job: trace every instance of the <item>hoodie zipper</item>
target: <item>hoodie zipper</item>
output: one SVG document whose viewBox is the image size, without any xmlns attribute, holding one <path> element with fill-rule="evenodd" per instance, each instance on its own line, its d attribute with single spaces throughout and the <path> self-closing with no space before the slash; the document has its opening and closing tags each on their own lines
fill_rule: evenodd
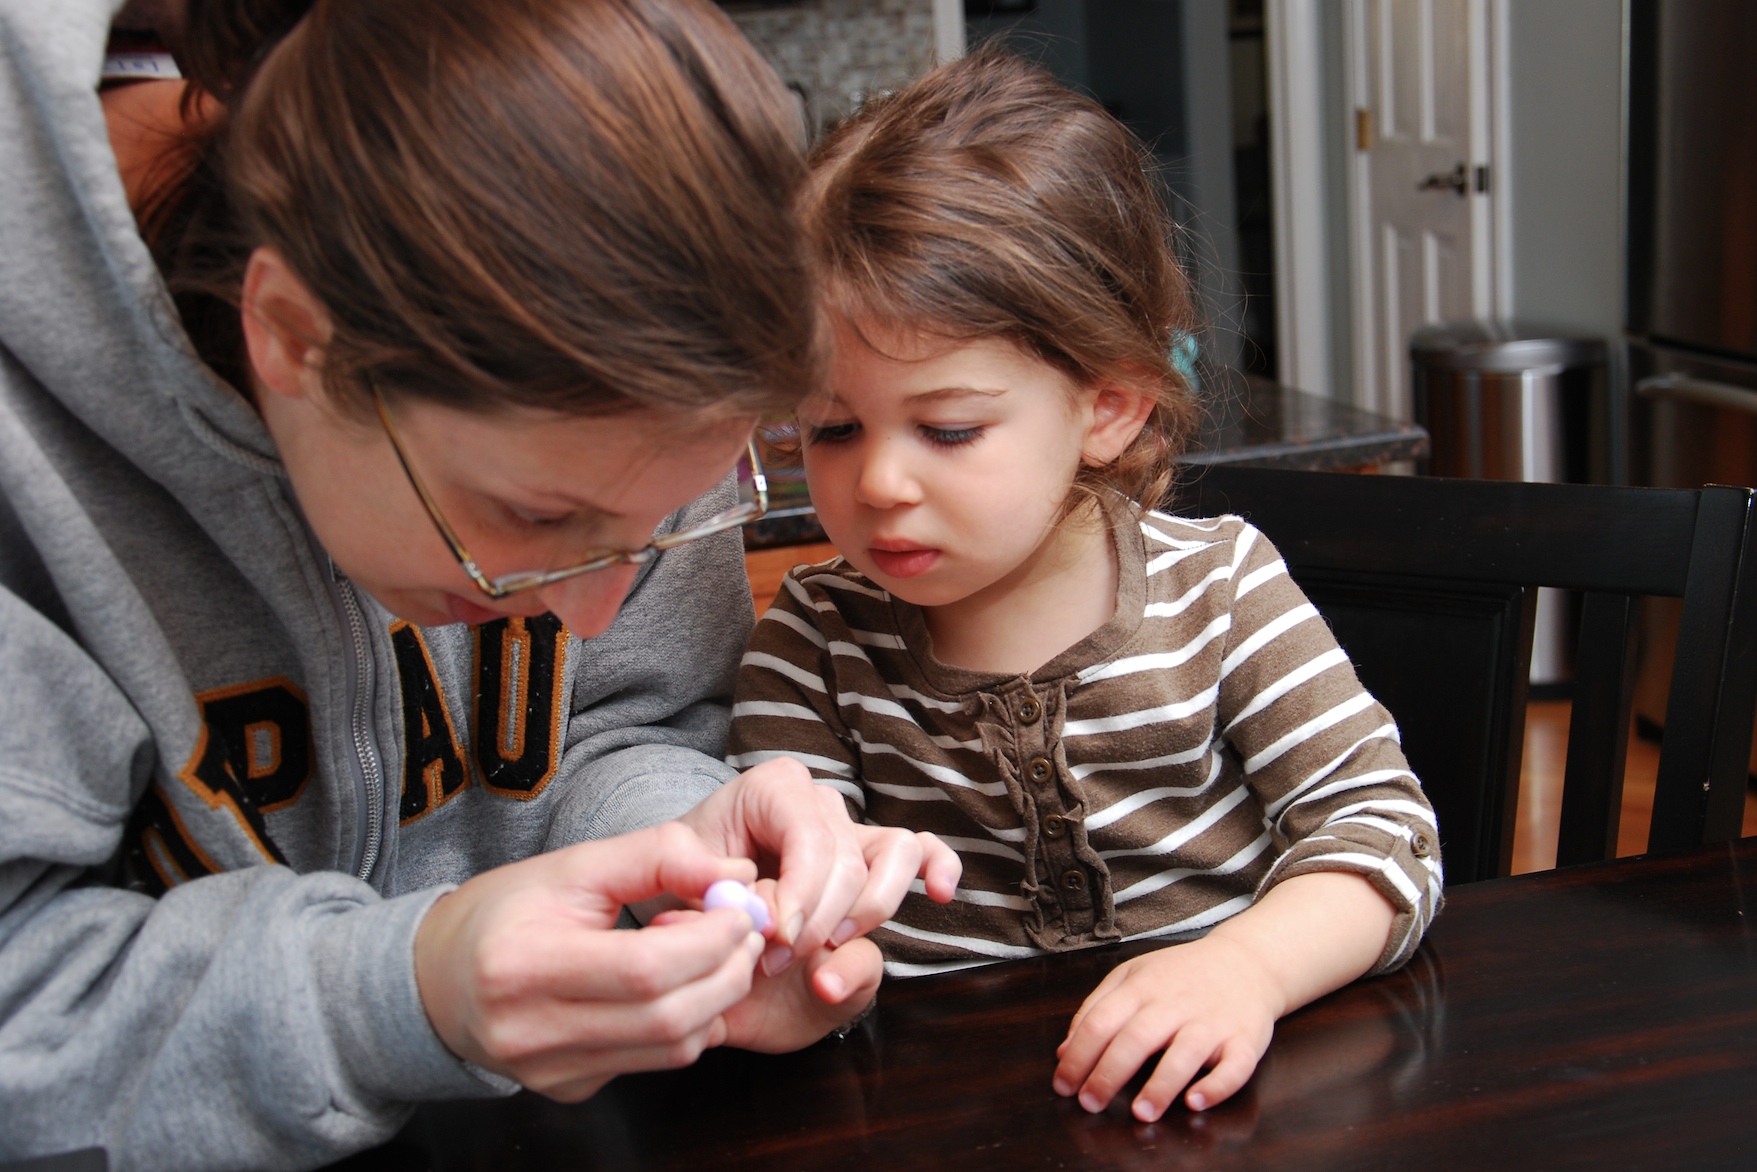
<svg viewBox="0 0 1757 1172">
<path fill-rule="evenodd" d="M 361 881 L 369 881 L 381 851 L 383 832 L 383 787 L 376 748 L 372 738 L 371 719 L 372 666 L 364 617 L 350 582 L 336 574 L 333 580 L 350 632 L 353 653 L 352 674 L 350 678 L 352 738 L 359 770 L 360 800 L 365 822 L 362 846 L 356 860 L 355 873 Z"/>
</svg>

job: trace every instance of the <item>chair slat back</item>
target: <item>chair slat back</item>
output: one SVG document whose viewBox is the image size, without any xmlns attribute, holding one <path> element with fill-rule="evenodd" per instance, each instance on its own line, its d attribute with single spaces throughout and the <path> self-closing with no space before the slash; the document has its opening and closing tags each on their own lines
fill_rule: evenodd
<svg viewBox="0 0 1757 1172">
<path fill-rule="evenodd" d="M 1191 516 L 1242 514 L 1268 536 L 1348 652 L 1363 682 L 1398 719 L 1406 753 L 1436 807 L 1449 881 L 1465 882 L 1509 873 L 1537 589 L 1545 586 L 1583 592 L 1558 864 L 1614 857 L 1634 674 L 1634 631 L 1639 595 L 1684 598 L 1650 847 L 1662 849 L 1737 836 L 1757 692 L 1757 572 L 1750 562 L 1753 490 L 1715 486 L 1691 491 L 1363 476 L 1220 466 L 1208 469 L 1177 493 L 1172 508 Z"/>
</svg>

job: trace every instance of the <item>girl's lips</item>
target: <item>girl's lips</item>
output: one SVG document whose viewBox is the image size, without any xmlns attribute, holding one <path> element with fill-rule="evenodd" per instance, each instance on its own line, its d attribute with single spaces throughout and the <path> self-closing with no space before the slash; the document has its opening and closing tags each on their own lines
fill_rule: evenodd
<svg viewBox="0 0 1757 1172">
<path fill-rule="evenodd" d="M 940 551 L 931 549 L 889 550 L 869 548 L 868 553 L 881 571 L 889 577 L 901 579 L 917 576 L 927 571 L 938 559 Z"/>
</svg>

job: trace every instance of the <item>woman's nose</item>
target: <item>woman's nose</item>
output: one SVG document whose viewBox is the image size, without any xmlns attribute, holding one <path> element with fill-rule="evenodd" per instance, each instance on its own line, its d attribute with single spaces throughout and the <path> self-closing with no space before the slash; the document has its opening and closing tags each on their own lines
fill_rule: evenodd
<svg viewBox="0 0 1757 1172">
<path fill-rule="evenodd" d="M 572 634 L 582 638 L 590 638 L 603 633 L 613 622 L 634 581 L 638 568 L 629 564 L 579 575 L 531 592 L 543 609 L 554 614 L 564 623 Z"/>
<path fill-rule="evenodd" d="M 857 498 L 864 504 L 876 508 L 888 508 L 919 502 L 921 489 L 897 444 L 879 442 L 870 444 L 862 459 L 855 489 Z"/>
</svg>

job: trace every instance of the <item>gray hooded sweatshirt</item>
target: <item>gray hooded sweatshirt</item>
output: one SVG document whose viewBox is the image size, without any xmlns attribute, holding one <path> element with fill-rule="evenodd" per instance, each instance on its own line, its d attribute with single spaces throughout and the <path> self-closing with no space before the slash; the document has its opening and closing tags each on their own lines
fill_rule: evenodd
<svg viewBox="0 0 1757 1172">
<path fill-rule="evenodd" d="M 338 574 L 305 528 L 268 435 L 246 400 L 196 359 L 127 206 L 96 94 L 111 0 L 3 0 L 0 24 L 0 1159 L 101 1144 L 118 1168 L 290 1168 L 315 1166 L 389 1137 L 416 1101 L 507 1092 L 510 1084 L 460 1063 L 434 1035 L 416 993 L 411 942 L 422 915 L 449 883 L 546 849 L 654 824 L 691 807 L 732 772 L 719 761 L 734 671 L 753 620 L 737 532 L 673 550 L 646 569 L 610 631 L 582 643 L 549 618 L 420 629 L 398 621 Z M 732 503 L 725 485 L 666 524 L 688 524 Z"/>
</svg>

